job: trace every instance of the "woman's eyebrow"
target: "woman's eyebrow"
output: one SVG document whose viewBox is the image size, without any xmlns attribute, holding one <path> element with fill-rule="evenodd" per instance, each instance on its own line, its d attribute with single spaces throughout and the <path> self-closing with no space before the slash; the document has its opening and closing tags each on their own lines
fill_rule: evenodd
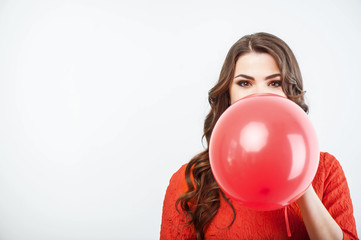
<svg viewBox="0 0 361 240">
<path fill-rule="evenodd" d="M 236 76 L 233 78 L 242 77 L 250 80 L 254 80 L 254 78 L 250 76 L 244 74 L 240 74 Z M 278 72 L 277 74 L 273 74 L 268 76 L 265 78 L 266 80 L 271 79 L 276 77 L 280 77 L 281 76 Z"/>
<path fill-rule="evenodd" d="M 271 79 L 277 77 L 281 77 L 281 75 L 279 74 L 273 74 L 269 76 L 268 76 L 265 78 L 266 80 Z"/>
<path fill-rule="evenodd" d="M 233 78 L 241 77 L 252 80 L 254 80 L 254 78 L 250 76 L 242 74 L 240 74 L 236 76 Z"/>
</svg>

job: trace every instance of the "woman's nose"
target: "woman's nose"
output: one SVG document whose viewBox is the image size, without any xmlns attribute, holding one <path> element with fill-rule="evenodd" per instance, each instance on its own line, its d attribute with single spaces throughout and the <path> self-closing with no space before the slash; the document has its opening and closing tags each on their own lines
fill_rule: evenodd
<svg viewBox="0 0 361 240">
<path fill-rule="evenodd" d="M 253 93 L 268 93 L 268 89 L 265 87 L 259 84 L 255 85 L 253 89 Z"/>
</svg>

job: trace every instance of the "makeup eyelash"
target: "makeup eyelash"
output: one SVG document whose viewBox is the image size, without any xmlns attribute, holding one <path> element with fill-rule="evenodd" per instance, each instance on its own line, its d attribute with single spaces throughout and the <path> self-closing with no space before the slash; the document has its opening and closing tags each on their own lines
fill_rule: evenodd
<svg viewBox="0 0 361 240">
<path fill-rule="evenodd" d="M 278 87 L 282 86 L 282 81 L 278 80 L 274 80 L 276 81 L 271 81 L 270 85 L 276 83 L 279 85 L 274 87 Z"/>
<path fill-rule="evenodd" d="M 250 82 L 245 80 L 240 80 L 242 81 L 238 81 L 237 84 L 242 87 L 246 87 L 242 84 L 246 84 L 251 85 L 251 83 Z"/>
</svg>

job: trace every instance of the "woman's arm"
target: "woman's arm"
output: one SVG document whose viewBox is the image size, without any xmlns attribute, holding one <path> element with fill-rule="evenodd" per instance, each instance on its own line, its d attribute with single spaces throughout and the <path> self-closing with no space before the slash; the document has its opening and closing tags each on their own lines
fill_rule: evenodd
<svg viewBox="0 0 361 240">
<path fill-rule="evenodd" d="M 325 239 L 329 240 L 334 239 L 343 239 L 343 233 L 340 227 L 332 217 L 318 197 L 311 185 L 305 193 L 301 198 L 297 200 L 307 231 L 309 235 L 310 239 Z"/>
<path fill-rule="evenodd" d="M 353 239 L 358 239 L 355 220 L 353 214 L 353 208 L 350 193 L 345 175 L 340 164 L 335 157 L 328 153 L 321 153 L 319 167 L 316 176 L 311 185 L 301 198 L 297 200 L 308 234 L 311 239 L 342 239 L 346 240 Z"/>
</svg>

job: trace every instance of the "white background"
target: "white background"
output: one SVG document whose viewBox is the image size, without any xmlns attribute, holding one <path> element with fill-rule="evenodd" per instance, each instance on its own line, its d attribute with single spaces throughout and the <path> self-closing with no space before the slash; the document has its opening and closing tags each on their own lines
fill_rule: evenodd
<svg viewBox="0 0 361 240">
<path fill-rule="evenodd" d="M 227 51 L 235 41 L 246 34 L 262 31 L 273 33 L 287 42 L 297 57 L 303 74 L 311 118 L 317 130 L 322 151 L 328 151 L 339 159 L 346 175 L 351 192 L 359 235 L 361 231 L 361 145 L 361 102 L 359 94 L 361 87 L 361 4 L 360 0 L 338 1 L 166 1 L 84 1 L 1 1 L 0 6 L 0 240 L 56 239 L 159 239 L 163 198 L 171 175 L 183 164 L 202 149 L 201 138 L 204 118 L 208 111 L 207 92 L 216 82 Z"/>
</svg>

